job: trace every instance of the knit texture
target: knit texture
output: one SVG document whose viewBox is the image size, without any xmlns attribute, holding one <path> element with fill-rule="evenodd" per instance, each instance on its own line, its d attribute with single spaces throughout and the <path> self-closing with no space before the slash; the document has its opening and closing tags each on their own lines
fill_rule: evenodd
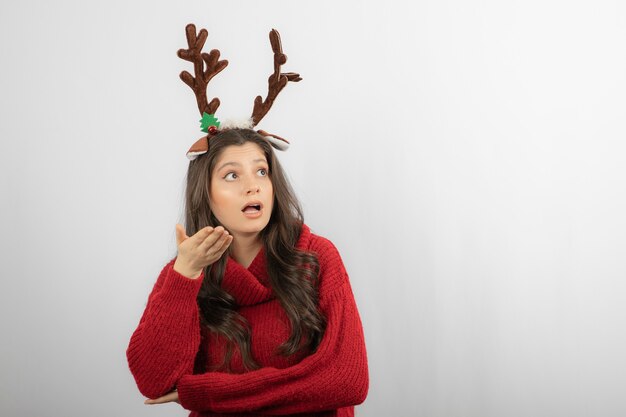
<svg viewBox="0 0 626 417">
<path fill-rule="evenodd" d="M 194 280 L 177 273 L 173 268 L 176 257 L 163 268 L 154 286 L 139 324 L 131 337 L 126 353 L 130 370 L 141 393 L 148 398 L 157 398 L 177 388 L 181 405 L 191 412 L 189 417 L 295 415 L 302 417 L 354 416 L 354 405 L 361 404 L 366 398 L 369 386 L 367 358 L 362 325 L 346 270 L 335 246 L 327 239 L 312 233 L 307 225 L 303 225 L 297 248 L 317 253 L 320 266 L 319 308 L 327 321 L 326 331 L 316 352 L 304 357 L 296 355 L 286 358 L 275 353 L 275 349 L 289 338 L 291 329 L 287 314 L 273 294 L 267 274 L 264 249 L 259 252 L 249 267 L 245 268 L 229 257 L 222 287 L 236 299 L 239 313 L 248 320 L 252 330 L 251 345 L 252 356 L 263 368 L 251 372 L 244 369 L 239 350 L 235 348 L 231 364 L 233 373 L 202 371 L 222 362 L 226 348 L 226 339 L 200 326 L 199 311 L 196 300 L 204 275 Z"/>
</svg>

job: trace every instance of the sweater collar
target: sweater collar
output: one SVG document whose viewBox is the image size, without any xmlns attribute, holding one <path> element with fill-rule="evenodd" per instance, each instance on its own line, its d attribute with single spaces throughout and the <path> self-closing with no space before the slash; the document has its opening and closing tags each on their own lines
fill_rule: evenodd
<svg viewBox="0 0 626 417">
<path fill-rule="evenodd" d="M 267 271 L 267 266 L 264 246 L 263 245 L 247 269 L 241 265 L 230 256 L 228 255 L 225 273 L 222 283 L 222 288 L 227 292 L 234 297 L 239 306 L 249 306 L 259 304 L 274 298 Z M 299 239 L 296 247 L 301 250 L 306 250 L 309 242 L 311 233 L 309 227 L 303 223 Z"/>
</svg>

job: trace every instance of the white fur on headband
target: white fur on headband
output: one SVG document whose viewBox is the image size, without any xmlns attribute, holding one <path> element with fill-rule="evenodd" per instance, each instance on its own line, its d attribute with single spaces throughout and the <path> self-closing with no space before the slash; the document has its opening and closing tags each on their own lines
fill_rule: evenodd
<svg viewBox="0 0 626 417">
<path fill-rule="evenodd" d="M 251 129 L 254 125 L 251 117 L 245 117 L 247 118 L 242 118 L 226 119 L 220 123 L 220 129 L 233 128 Z"/>
<path fill-rule="evenodd" d="M 275 148 L 282 151 L 286 151 L 289 147 L 289 143 L 284 140 L 278 139 L 271 136 L 264 136 L 265 139 Z"/>
<path fill-rule="evenodd" d="M 247 129 L 252 129 L 254 126 L 252 117 L 247 118 L 242 118 L 226 119 L 220 123 L 220 129 L 238 128 Z M 278 138 L 271 135 L 261 135 L 275 148 L 282 151 L 286 151 L 289 147 L 289 142 L 281 138 Z"/>
</svg>

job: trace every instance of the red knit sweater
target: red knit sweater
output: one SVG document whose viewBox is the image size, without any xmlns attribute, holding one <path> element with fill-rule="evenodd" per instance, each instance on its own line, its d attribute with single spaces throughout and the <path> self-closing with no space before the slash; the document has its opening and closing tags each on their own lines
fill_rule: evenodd
<svg viewBox="0 0 626 417">
<path fill-rule="evenodd" d="M 246 416 L 289 415 L 325 417 L 334 416 L 354 416 L 354 406 L 365 401 L 369 385 L 367 358 L 361 322 L 347 273 L 337 249 L 329 240 L 311 233 L 307 225 L 303 225 L 297 248 L 317 253 L 320 266 L 319 307 L 327 322 L 325 334 L 316 352 L 303 358 L 283 357 L 274 353 L 275 348 L 290 336 L 290 323 L 280 303 L 274 298 L 268 279 L 263 248 L 247 269 L 229 257 L 222 287 L 236 299 L 239 313 L 247 319 L 251 327 L 251 353 L 262 369 L 251 371 L 244 370 L 239 349 L 235 348 L 231 365 L 234 373 L 197 371 L 221 363 L 225 350 L 224 338 L 205 329 L 199 322 L 199 311 L 196 300 L 204 275 L 193 281 L 173 270 L 174 258 L 163 268 L 148 299 L 147 305 L 139 324 L 132 336 L 126 353 L 130 369 L 141 393 L 149 398 L 157 398 L 177 388 L 180 404 L 191 412 L 189 417 L 212 416 Z M 196 358 L 206 363 L 199 368 Z"/>
</svg>

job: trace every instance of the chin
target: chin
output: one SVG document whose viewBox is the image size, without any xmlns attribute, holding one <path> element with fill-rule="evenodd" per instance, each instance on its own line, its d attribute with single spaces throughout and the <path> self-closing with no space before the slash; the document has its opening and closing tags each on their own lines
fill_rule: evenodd
<svg viewBox="0 0 626 417">
<path fill-rule="evenodd" d="M 258 233 L 265 229 L 269 223 L 269 218 L 266 222 L 261 219 L 257 219 L 257 221 L 251 222 L 245 225 L 241 225 L 234 230 L 234 231 L 247 234 L 252 233 Z"/>
<path fill-rule="evenodd" d="M 250 226 L 245 228 L 240 229 L 240 232 L 243 233 L 257 233 L 261 232 L 264 228 L 264 225 L 262 228 L 261 226 L 257 227 Z"/>
</svg>

